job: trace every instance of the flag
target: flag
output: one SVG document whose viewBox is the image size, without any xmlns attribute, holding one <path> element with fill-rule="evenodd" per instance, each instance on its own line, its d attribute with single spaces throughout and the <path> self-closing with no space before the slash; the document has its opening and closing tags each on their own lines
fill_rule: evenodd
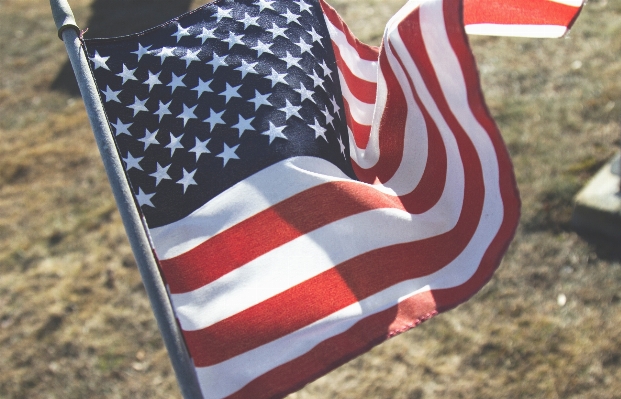
<svg viewBox="0 0 621 399">
<path fill-rule="evenodd" d="M 584 0 L 528 0 L 510 1 L 488 0 L 464 0 L 464 22 L 467 33 L 506 36 L 537 37 L 557 38 L 565 35 L 569 30 L 578 16 Z"/>
<path fill-rule="evenodd" d="M 519 198 L 510 160 L 497 128 L 484 103 L 474 59 L 468 45 L 463 18 L 470 18 L 475 25 L 494 23 L 507 27 L 504 8 L 496 14 L 467 11 L 479 3 L 455 0 L 410 1 L 388 23 L 380 49 L 359 43 L 335 11 L 322 0 L 223 0 L 206 5 L 155 28 L 126 37 L 86 40 L 85 45 L 115 140 L 140 211 L 205 398 L 280 398 L 377 344 L 469 299 L 491 278 L 515 232 L 519 216 Z"/>
</svg>

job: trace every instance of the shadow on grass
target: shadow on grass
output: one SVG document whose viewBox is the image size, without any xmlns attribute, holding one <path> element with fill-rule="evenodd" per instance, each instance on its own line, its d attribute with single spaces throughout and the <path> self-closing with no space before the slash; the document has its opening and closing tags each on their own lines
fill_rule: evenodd
<svg viewBox="0 0 621 399">
<path fill-rule="evenodd" d="M 551 183 L 549 188 L 538 195 L 537 200 L 534 206 L 535 210 L 532 216 L 521 221 L 523 229 L 527 232 L 534 232 L 547 231 L 556 233 L 573 230 L 570 223 L 573 209 L 573 198 L 581 187 L 579 182 L 565 179 L 557 182 Z"/>
<path fill-rule="evenodd" d="M 607 236 L 587 231 L 579 230 L 575 232 L 586 242 L 592 247 L 598 258 L 607 261 L 621 261 L 621 247 L 618 241 Z"/>
<path fill-rule="evenodd" d="M 544 232 L 556 233 L 567 232 L 575 232 L 590 246 L 600 259 L 611 261 L 616 261 L 621 260 L 621 247 L 618 242 L 611 238 L 604 235 L 582 230 L 576 230 L 571 221 L 573 210 L 573 198 L 582 186 L 577 181 L 557 184 L 542 193 L 538 197 L 537 208 L 533 216 L 527 219 L 521 221 L 523 229 L 527 233 Z"/>
<path fill-rule="evenodd" d="M 78 25 L 83 29 L 88 29 L 85 38 L 92 38 L 122 36 L 141 31 L 158 25 L 189 11 L 191 0 L 95 0 L 92 6 L 92 16 L 86 24 L 78 20 Z M 58 73 L 51 86 L 52 90 L 64 92 L 74 96 L 80 95 L 77 83 L 70 63 L 67 60 Z"/>
</svg>

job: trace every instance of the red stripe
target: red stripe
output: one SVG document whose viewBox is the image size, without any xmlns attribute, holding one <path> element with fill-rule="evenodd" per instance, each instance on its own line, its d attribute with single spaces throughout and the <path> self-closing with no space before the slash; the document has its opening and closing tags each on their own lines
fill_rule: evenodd
<svg viewBox="0 0 621 399">
<path fill-rule="evenodd" d="M 377 83 L 368 81 L 357 76 L 353 73 L 343 58 L 341 54 L 340 50 L 336 44 L 332 41 L 332 45 L 338 68 L 342 74 L 347 85 L 350 91 L 359 101 L 370 104 L 374 104 L 376 99 Z"/>
<path fill-rule="evenodd" d="M 428 275 L 442 268 L 461 253 L 470 240 L 479 223 L 485 189 L 481 173 L 481 167 L 474 147 L 464 132 L 460 129 L 454 132 L 461 156 L 468 168 L 465 172 L 465 193 L 462 212 L 454 229 L 444 234 L 423 240 L 381 248 L 346 261 L 323 273 L 265 301 L 205 329 L 183 332 L 191 354 L 197 368 L 213 365 L 291 333 L 354 303 L 402 281 Z M 252 328 L 241 328 L 238 326 L 252 326 Z"/>
<path fill-rule="evenodd" d="M 464 21 L 466 25 L 486 23 L 496 24 L 547 25 L 570 26 L 581 8 L 544 0 L 464 0 Z"/>
<path fill-rule="evenodd" d="M 346 119 L 348 126 L 352 132 L 357 147 L 363 149 L 367 146 L 370 138 L 371 126 L 358 123 L 351 115 L 349 104 L 345 98 L 343 98 L 344 109 L 346 115 Z"/>
<path fill-rule="evenodd" d="M 379 141 L 380 157 L 377 163 L 372 168 L 366 169 L 359 167 L 356 163 L 352 161 L 352 166 L 359 180 L 372 184 L 378 182 L 386 182 L 392 177 L 399 167 L 403 156 L 403 147 L 408 106 L 400 84 L 390 66 L 387 58 L 385 52 L 381 52 L 379 59 L 379 68 L 386 82 L 387 90 L 387 99 L 384 111 L 381 116 L 375 115 L 376 118 L 380 117 L 379 128 Z M 349 125 L 350 129 L 356 127 Z"/>
<path fill-rule="evenodd" d="M 343 32 L 349 44 L 356 49 L 360 56 L 360 58 L 369 61 L 376 61 L 378 57 L 379 51 L 378 47 L 368 45 L 361 42 L 355 37 L 348 27 L 343 21 L 334 8 L 327 4 L 324 0 L 320 0 L 320 4 L 325 15 L 332 24 L 338 29 Z"/>
<path fill-rule="evenodd" d="M 288 394 L 300 389 L 309 382 L 314 380 L 370 349 L 374 346 L 395 335 L 392 331 L 407 330 L 436 315 L 434 299 L 428 291 L 409 298 L 398 305 L 368 317 L 357 323 L 345 332 L 322 342 L 307 353 L 285 364 L 273 369 L 254 380 L 235 393 L 227 397 L 227 399 L 242 399 L 246 398 L 267 399 L 282 398 Z"/>
</svg>

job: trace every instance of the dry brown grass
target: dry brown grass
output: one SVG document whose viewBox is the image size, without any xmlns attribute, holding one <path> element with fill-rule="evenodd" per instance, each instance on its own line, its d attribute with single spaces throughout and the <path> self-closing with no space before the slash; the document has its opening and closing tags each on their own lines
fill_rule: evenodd
<svg viewBox="0 0 621 399">
<path fill-rule="evenodd" d="M 512 154 L 524 204 L 522 222 L 516 238 L 494 279 L 468 303 L 384 344 L 290 396 L 295 399 L 318 398 L 612 398 L 621 396 L 621 292 L 621 255 L 617 246 L 596 237 L 578 235 L 570 229 L 571 198 L 591 174 L 612 155 L 621 133 L 621 0 L 590 1 L 568 39 L 544 40 L 473 37 L 472 42 L 479 63 L 486 97 Z M 30 0 L 0 0 L 0 205 L 0 398 L 163 398 L 180 396 L 140 281 L 86 119 L 81 101 L 63 87 L 64 47 L 57 38 L 47 3 Z M 403 1 L 340 0 L 332 1 L 362 40 L 378 44 L 384 23 Z M 101 1 L 76 0 L 71 2 L 80 25 L 102 10 Z M 163 6 L 163 0 L 134 0 L 134 4 Z M 560 293 L 568 298 L 565 307 L 556 303 Z"/>
</svg>

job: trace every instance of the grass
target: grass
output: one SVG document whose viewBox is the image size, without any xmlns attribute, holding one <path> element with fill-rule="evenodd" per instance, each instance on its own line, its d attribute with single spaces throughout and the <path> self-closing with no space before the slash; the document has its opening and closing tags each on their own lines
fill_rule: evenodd
<svg viewBox="0 0 621 399">
<path fill-rule="evenodd" d="M 597 237 L 576 234 L 569 225 L 574 194 L 613 153 L 621 135 L 621 0 L 590 0 L 568 38 L 553 40 L 471 37 L 486 97 L 512 155 L 524 206 L 520 229 L 501 266 L 490 283 L 469 302 L 395 338 L 291 395 L 291 399 L 336 398 L 614 398 L 621 392 L 621 339 L 617 329 L 621 321 L 621 257 L 618 246 Z M 57 39 L 48 4 L 29 0 L 2 0 L 0 8 L 0 234 L 0 398 L 171 398 L 180 396 L 115 207 L 84 110 L 68 80 L 63 44 Z M 339 0 L 332 2 L 363 41 L 378 45 L 385 22 L 403 1 Z M 76 0 L 71 2 L 79 24 L 103 35 L 115 25 L 92 20 L 106 11 L 102 1 Z M 180 9 L 199 5 L 187 1 L 171 6 L 164 0 L 138 0 L 118 3 L 157 8 L 162 14 L 144 17 L 142 24 L 162 22 Z M 562 307 L 557 300 L 562 293 L 567 301 Z M 120 15 L 108 14 L 112 21 Z"/>
</svg>

